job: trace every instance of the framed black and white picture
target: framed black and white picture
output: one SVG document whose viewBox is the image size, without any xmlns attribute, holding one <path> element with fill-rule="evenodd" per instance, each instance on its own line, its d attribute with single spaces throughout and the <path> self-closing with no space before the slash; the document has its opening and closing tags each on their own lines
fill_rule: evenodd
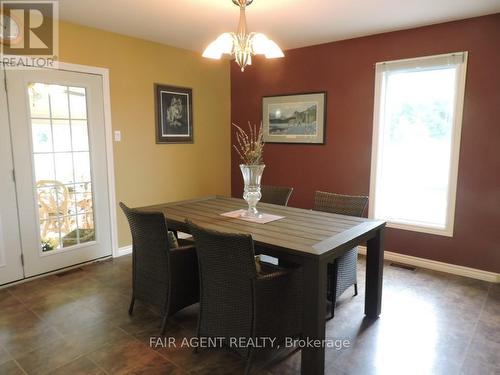
<svg viewBox="0 0 500 375">
<path fill-rule="evenodd" d="M 156 84 L 155 85 L 155 98 L 156 120 L 156 143 L 193 143 L 193 121 L 192 98 L 192 89 Z"/>
<path fill-rule="evenodd" d="M 263 138 L 266 143 L 292 143 L 315 144 L 325 144 L 326 106 L 326 92 L 319 92 L 317 93 L 297 94 L 263 97 L 262 103 L 263 115 Z"/>
</svg>

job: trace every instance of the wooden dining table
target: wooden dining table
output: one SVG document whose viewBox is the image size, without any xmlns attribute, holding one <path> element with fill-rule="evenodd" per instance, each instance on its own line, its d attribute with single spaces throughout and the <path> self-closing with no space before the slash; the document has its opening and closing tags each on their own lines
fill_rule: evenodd
<svg viewBox="0 0 500 375">
<path fill-rule="evenodd" d="M 350 249 L 360 245 L 367 244 L 366 261 L 365 302 L 364 312 L 367 318 L 377 318 L 381 312 L 383 265 L 383 234 L 386 222 L 363 218 L 340 215 L 310 210 L 259 203 L 258 208 L 260 212 L 281 216 L 281 219 L 263 224 L 245 221 L 240 218 L 229 218 L 221 214 L 247 207 L 245 200 L 220 196 L 213 196 L 204 198 L 155 205 L 141 208 L 143 210 L 164 212 L 169 230 L 189 232 L 186 219 L 210 229 L 231 233 L 242 233 L 251 234 L 261 253 L 275 257 L 282 261 L 301 265 L 303 272 L 303 339 L 310 339 L 311 345 L 303 347 L 301 353 L 301 373 L 307 375 L 324 374 L 325 364 L 325 345 L 317 345 L 311 343 L 324 343 L 327 305 L 326 299 L 327 291 L 327 265 Z"/>
</svg>

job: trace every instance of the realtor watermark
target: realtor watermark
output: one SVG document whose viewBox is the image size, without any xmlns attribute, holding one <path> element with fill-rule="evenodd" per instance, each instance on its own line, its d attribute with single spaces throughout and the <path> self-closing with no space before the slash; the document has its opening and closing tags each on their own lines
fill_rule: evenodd
<svg viewBox="0 0 500 375">
<path fill-rule="evenodd" d="M 168 337 L 161 337 L 151 336 L 149 342 L 150 348 L 194 348 L 203 349 L 227 347 L 235 349 L 256 348 L 301 348 L 330 348 L 336 350 L 341 350 L 351 348 L 351 343 L 349 339 L 333 339 L 327 338 L 322 340 L 306 338 L 297 338 L 289 337 L 279 340 L 274 337 L 259 337 L 255 338 L 241 337 L 186 337 L 182 338 Z"/>
<path fill-rule="evenodd" d="M 7 69 L 57 68 L 57 60 L 59 44 L 58 18 L 59 14 L 58 1 L 34 0 L 30 1 L 10 0 L 0 0 L 0 62 Z"/>
</svg>

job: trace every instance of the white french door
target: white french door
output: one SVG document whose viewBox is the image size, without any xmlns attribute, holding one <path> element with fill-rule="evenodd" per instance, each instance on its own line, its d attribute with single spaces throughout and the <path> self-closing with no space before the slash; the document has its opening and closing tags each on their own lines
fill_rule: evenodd
<svg viewBox="0 0 500 375">
<path fill-rule="evenodd" d="M 14 178 L 13 171 L 14 170 L 12 157 L 11 138 L 8 119 L 7 102 L 7 97 L 4 82 L 5 76 L 0 64 L 0 285 L 24 278 L 23 270 L 21 258 L 21 244 L 19 234 L 19 227 Z"/>
<path fill-rule="evenodd" d="M 112 253 L 104 116 L 102 76 L 59 70 L 44 70 L 6 71 L 6 88 L 9 108 L 11 144 L 14 165 L 20 237 L 24 262 L 24 277 L 30 277 L 112 254 Z"/>
</svg>

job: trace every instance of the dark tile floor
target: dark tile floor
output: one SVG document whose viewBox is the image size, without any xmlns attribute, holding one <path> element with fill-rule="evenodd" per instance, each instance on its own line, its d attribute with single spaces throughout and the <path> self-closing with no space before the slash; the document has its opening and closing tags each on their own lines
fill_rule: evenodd
<svg viewBox="0 0 500 375">
<path fill-rule="evenodd" d="M 0 374 L 185 374 L 240 374 L 244 367 L 237 357 L 222 351 L 202 351 L 195 355 L 189 348 L 149 348 L 150 337 L 156 337 L 159 330 L 159 316 L 153 309 L 138 303 L 133 318 L 127 315 L 130 291 L 131 257 L 122 258 L 96 263 L 63 275 L 54 275 L 0 290 Z M 347 293 L 340 299 L 335 318 L 327 323 L 327 338 L 349 340 L 350 347 L 340 350 L 326 349 L 326 374 L 470 374 L 475 375 L 500 374 L 500 285 L 423 270 L 411 271 L 386 265 L 384 279 L 383 314 L 377 321 L 369 322 L 363 319 L 364 288 L 360 286 L 360 296 L 353 298 Z M 258 360 L 253 373 L 266 374 L 300 374 L 300 351 L 263 356 Z M 180 312 L 172 320 L 166 335 L 180 339 L 193 336 L 196 328 L 197 305 Z M 364 259 L 360 258 L 359 284 L 364 286 Z"/>
</svg>

